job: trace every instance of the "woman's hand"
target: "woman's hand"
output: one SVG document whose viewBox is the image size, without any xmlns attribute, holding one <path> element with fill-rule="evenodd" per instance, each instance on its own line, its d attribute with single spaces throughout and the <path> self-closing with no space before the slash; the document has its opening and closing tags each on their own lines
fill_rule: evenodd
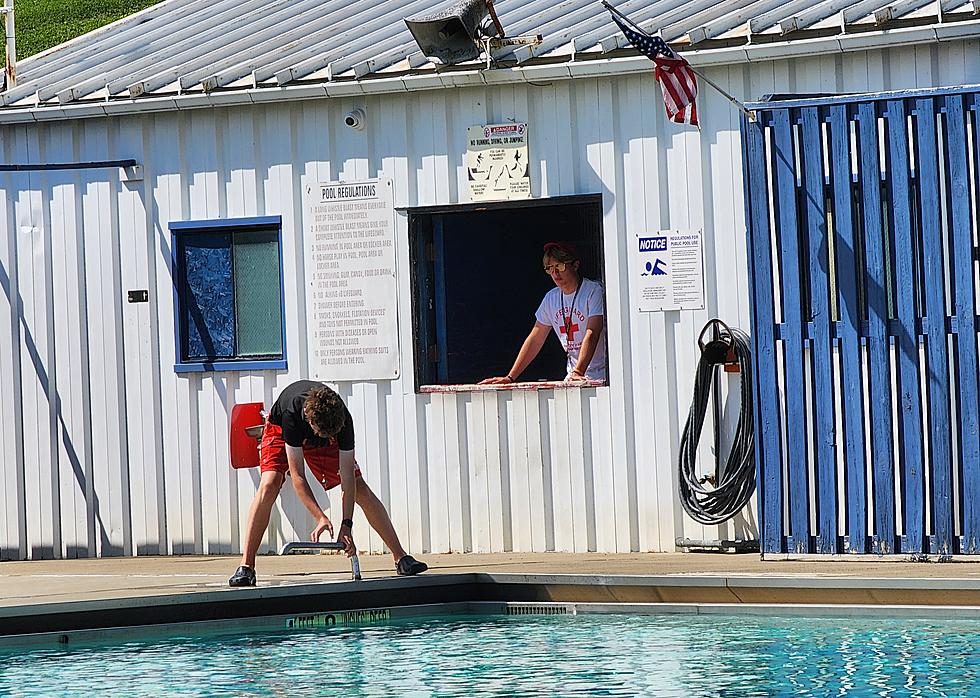
<svg viewBox="0 0 980 698">
<path fill-rule="evenodd" d="M 574 369 L 565 377 L 565 382 L 578 382 L 587 380 L 586 376 L 576 369 Z"/>
<path fill-rule="evenodd" d="M 506 384 L 516 382 L 509 376 L 503 376 L 499 377 L 494 377 L 488 378 L 483 380 L 478 383 L 479 385 L 498 384 Z"/>
</svg>

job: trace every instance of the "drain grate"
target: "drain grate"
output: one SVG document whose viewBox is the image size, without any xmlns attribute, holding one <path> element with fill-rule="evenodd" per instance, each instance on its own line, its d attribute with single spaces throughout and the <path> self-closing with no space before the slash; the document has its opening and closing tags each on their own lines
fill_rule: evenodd
<svg viewBox="0 0 980 698">
<path fill-rule="evenodd" d="M 576 614 L 574 606 L 557 604 L 509 604 L 507 607 L 507 615 L 572 615 Z"/>
</svg>

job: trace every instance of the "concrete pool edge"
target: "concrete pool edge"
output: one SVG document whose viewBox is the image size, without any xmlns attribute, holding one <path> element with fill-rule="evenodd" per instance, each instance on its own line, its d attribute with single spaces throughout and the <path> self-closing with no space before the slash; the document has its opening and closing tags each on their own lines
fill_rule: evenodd
<svg viewBox="0 0 980 698">
<path fill-rule="evenodd" d="M 787 576 L 543 574 L 488 573 L 470 572 L 405 578 L 387 577 L 359 581 L 337 581 L 263 586 L 252 589 L 231 589 L 216 585 L 205 590 L 174 594 L 28 604 L 0 607 L 0 637 L 126 627 L 283 616 L 377 608 L 401 608 L 439 604 L 498 603 L 576 604 L 623 609 L 654 604 L 664 608 L 681 606 L 739 608 L 805 608 L 836 607 L 966 609 L 980 609 L 980 579 Z"/>
<path fill-rule="evenodd" d="M 852 619 L 897 619 L 923 621 L 980 620 L 980 607 L 863 605 L 767 604 L 593 603 L 472 601 L 415 605 L 386 608 L 365 608 L 339 612 L 326 610 L 298 616 L 286 615 L 251 616 L 238 618 L 58 631 L 0 636 L 0 651 L 13 651 L 78 648 L 106 644 L 119 644 L 137 640 L 141 642 L 250 633 L 363 628 L 413 620 L 482 618 L 488 616 L 622 615 L 667 616 L 689 615 L 704 616 L 752 616 L 769 618 Z"/>
</svg>

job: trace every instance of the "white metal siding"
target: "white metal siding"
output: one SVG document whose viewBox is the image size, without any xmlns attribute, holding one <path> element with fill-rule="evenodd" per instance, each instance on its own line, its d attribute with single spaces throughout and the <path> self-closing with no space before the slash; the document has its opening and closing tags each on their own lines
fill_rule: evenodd
<svg viewBox="0 0 980 698">
<path fill-rule="evenodd" d="M 236 552 L 259 472 L 231 470 L 228 463 L 228 416 L 233 403 L 271 400 L 291 381 L 308 375 L 302 193 L 306 182 L 391 176 L 397 207 L 466 202 L 465 135 L 469 124 L 528 120 L 533 197 L 602 193 L 610 385 L 605 388 L 416 395 L 414 389 L 407 217 L 397 213 L 401 380 L 339 385 L 356 421 L 358 459 L 370 485 L 387 504 L 404 544 L 413 551 L 672 551 L 676 535 L 710 539 L 754 531 L 754 519 L 707 530 L 687 519 L 675 499 L 677 445 L 691 399 L 698 330 L 711 316 L 748 329 L 749 314 L 738 113 L 708 87 L 702 85 L 701 132 L 667 123 L 652 75 L 414 93 L 2 127 L 2 155 L 5 162 L 61 162 L 133 157 L 145 167 L 145 181 L 128 183 L 106 170 L 0 174 L 0 413 L 0 557 Z M 169 221 L 256 215 L 282 215 L 289 372 L 174 374 L 175 355 Z M 774 92 L 846 92 L 980 82 L 980 48 L 976 41 L 708 69 L 708 76 L 744 99 Z M 638 232 L 705 227 L 707 311 L 640 314 L 630 301 L 627 243 Z M 312 522 L 287 485 L 269 527 L 268 546 L 307 535 Z M 358 132 L 343 127 L 342 116 L 356 105 L 366 109 L 368 127 Z M 382 546 L 358 512 L 355 528 L 361 548 Z M 126 290 L 149 288 L 149 304 L 128 304 Z M 701 453 L 710 468 L 710 414 Z M 339 495 L 329 497 L 330 516 L 339 519 Z M 514 314 L 517 323 L 532 315 L 530 307 Z M 728 407 L 727 435 L 737 416 Z"/>
</svg>

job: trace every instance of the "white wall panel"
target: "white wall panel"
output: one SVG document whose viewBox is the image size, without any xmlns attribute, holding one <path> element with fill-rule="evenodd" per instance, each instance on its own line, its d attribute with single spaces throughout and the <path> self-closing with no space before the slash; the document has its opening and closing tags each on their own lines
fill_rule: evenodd
<svg viewBox="0 0 980 698">
<path fill-rule="evenodd" d="M 114 170 L 0 175 L 0 388 L 13 399 L 0 402 L 0 477 L 14 485 L 0 491 L 0 557 L 237 552 L 259 472 L 229 470 L 227 441 L 231 405 L 249 401 L 270 402 L 290 381 L 309 376 L 302 188 L 315 181 L 391 177 L 396 207 L 467 203 L 464 153 L 468 125 L 527 120 L 534 197 L 601 193 L 610 374 L 609 387 L 419 395 L 415 393 L 408 218 L 395 214 L 401 375 L 393 381 L 337 385 L 356 418 L 358 459 L 368 483 L 387 505 L 405 547 L 418 555 L 429 551 L 672 550 L 677 536 L 713 539 L 753 533 L 754 516 L 727 526 L 703 527 L 685 517 L 676 499 L 677 444 L 690 405 L 699 328 L 712 316 L 749 330 L 739 117 L 724 98 L 702 84 L 700 132 L 665 121 L 659 89 L 648 75 L 240 107 L 4 128 L 0 133 L 5 162 L 96 160 L 134 157 L 144 165 L 144 181 L 125 184 Z M 282 215 L 287 371 L 176 375 L 170 223 L 176 219 Z M 708 76 L 742 98 L 789 91 L 842 92 L 980 82 L 980 45 L 973 41 L 709 69 Z M 707 309 L 697 312 L 639 313 L 631 295 L 629 246 L 637 234 L 669 228 L 704 228 Z M 287 483 L 272 520 L 263 551 L 309 533 L 312 521 Z M 723 431 L 729 438 L 737 415 L 735 377 L 725 376 Z M 358 513 L 356 532 L 360 547 L 380 552 L 383 544 Z M 702 471 L 714 469 L 710 414 L 699 453 Z M 366 109 L 365 130 L 346 129 L 342 116 L 353 107 Z M 340 518 L 339 495 L 316 494 L 333 518 Z M 150 303 L 126 304 L 126 290 L 148 288 Z"/>
<path fill-rule="evenodd" d="M 60 322 L 58 306 L 50 306 L 47 300 L 54 296 L 54 281 L 53 258 L 57 245 L 50 217 L 50 211 L 44 193 L 50 190 L 47 175 L 39 178 L 39 190 L 34 199 L 40 218 L 40 226 L 43 232 L 45 258 L 41 267 L 44 281 L 40 302 L 45 306 L 43 329 L 38 325 L 37 342 L 42 342 L 47 358 L 48 375 L 41 383 L 42 391 L 38 396 L 44 402 L 47 418 L 38 420 L 39 434 L 47 443 L 40 449 L 47 457 L 48 461 L 38 460 L 40 476 L 50 478 L 50 487 L 44 486 L 46 496 L 51 498 L 46 508 L 51 520 L 42 523 L 44 530 L 50 531 L 51 555 L 56 556 L 63 547 L 61 524 L 63 516 L 61 509 L 60 490 L 61 473 L 59 469 L 57 416 L 59 396 L 57 390 L 58 372 L 55 328 Z M 47 144 L 45 129 L 39 129 L 37 145 L 38 158 L 46 158 Z M 43 554 L 48 555 L 46 548 Z"/>
<path fill-rule="evenodd" d="M 60 526 L 61 556 L 67 558 L 88 556 L 88 539 L 84 479 L 84 465 L 83 412 L 82 401 L 87 391 L 80 381 L 80 364 L 77 349 L 80 345 L 79 318 L 74 300 L 77 296 L 79 280 L 83 275 L 77 264 L 77 229 L 74 218 L 75 192 L 72 173 L 51 173 L 48 184 L 51 194 L 49 214 L 52 229 L 58 231 L 58 246 L 63 252 L 52 257 L 54 307 L 61 309 L 60 331 L 55 334 L 55 352 L 57 367 L 53 382 L 56 393 L 56 430 L 60 517 L 56 523 Z M 64 128 L 61 134 L 50 133 L 48 156 L 63 160 Z"/>
<path fill-rule="evenodd" d="M 4 236 L 0 249 L 0 269 L 3 294 L 0 300 L 0 318 L 5 344 L 11 351 L 0 351 L 0 384 L 11 399 L 0 401 L 0 439 L 3 456 L 0 460 L 0 472 L 5 482 L 14 485 L 2 488 L 1 501 L 0 557 L 7 559 L 21 559 L 27 556 L 26 487 L 24 469 L 23 425 L 25 420 L 25 409 L 21 396 L 20 356 L 21 306 L 17 265 L 19 232 L 19 223 L 16 203 L 20 190 L 31 185 L 24 173 L 11 173 L 3 176 L 4 191 L 0 192 L 4 206 L 2 222 Z M 4 158 L 11 161 L 21 152 L 16 143 L 24 137 L 23 130 L 14 129 L 3 141 Z M 30 414 L 26 419 L 34 419 L 36 415 Z"/>
<path fill-rule="evenodd" d="M 101 531 L 100 549 L 103 555 L 125 555 L 121 488 L 128 487 L 125 476 L 128 466 L 125 447 L 125 405 L 119 389 L 122 364 L 120 337 L 121 332 L 116 311 L 120 304 L 119 265 L 115 247 L 118 243 L 109 206 L 111 185 L 107 182 L 86 181 L 83 200 L 86 235 L 86 263 L 91 265 L 95 273 L 89 275 L 87 316 L 90 322 L 88 340 L 93 383 L 99 388 L 91 393 L 100 398 L 93 406 L 92 421 L 94 453 L 93 481 L 95 488 L 97 526 Z"/>
<path fill-rule="evenodd" d="M 583 512 L 584 507 L 579 506 L 576 512 L 576 505 L 580 500 L 579 493 L 575 492 L 572 473 L 572 434 L 570 428 L 568 414 L 569 390 L 560 390 L 545 394 L 548 419 L 548 450 L 551 456 L 545 461 L 550 467 L 551 496 L 554 508 L 553 526 L 554 550 L 571 552 L 575 550 L 575 536 L 576 520 Z"/>
<path fill-rule="evenodd" d="M 534 518 L 533 511 L 539 511 L 543 504 L 539 486 L 532 492 L 532 477 L 527 436 L 527 415 L 526 404 L 528 396 L 535 397 L 533 393 L 521 392 L 506 393 L 501 402 L 501 408 L 506 420 L 506 452 L 508 457 L 510 490 L 507 494 L 511 503 L 511 513 L 512 545 L 514 550 L 533 550 L 533 524 Z"/>
<path fill-rule="evenodd" d="M 489 503 L 485 422 L 485 398 L 483 394 L 476 394 L 464 406 L 464 416 L 466 424 L 466 432 L 470 437 L 467 443 L 466 461 L 469 465 L 468 480 L 466 484 L 469 494 L 469 506 L 465 522 L 469 535 L 465 537 L 467 550 L 475 552 L 489 552 Z"/>
<path fill-rule="evenodd" d="M 54 557 L 58 541 L 54 525 L 58 487 L 57 466 L 55 455 L 51 397 L 54 366 L 53 309 L 47 299 L 51 293 L 51 232 L 42 209 L 41 196 L 42 177 L 35 173 L 28 176 L 29 188 L 20 191 L 15 206 L 18 228 L 16 232 L 18 253 L 16 261 L 21 317 L 19 357 L 24 420 L 21 425 L 23 441 L 23 460 L 27 523 L 28 552 L 31 559 Z M 38 132 L 27 132 L 22 157 L 38 157 Z"/>
<path fill-rule="evenodd" d="M 187 436 L 189 445 L 193 452 L 191 459 L 194 471 L 192 493 L 195 506 L 199 508 L 199 528 L 195 527 L 194 548 L 206 554 L 221 552 L 220 539 L 220 524 L 222 503 L 228 504 L 228 492 L 219 487 L 218 468 L 224 474 L 228 459 L 218 454 L 227 452 L 225 447 L 218 452 L 221 434 L 226 429 L 216 429 L 217 411 L 227 413 L 224 408 L 214 404 L 226 390 L 226 374 L 202 374 L 186 383 L 195 387 L 187 396 L 189 410 L 197 415 Z M 193 221 L 218 218 L 220 205 L 218 180 L 215 131 L 217 120 L 213 111 L 205 111 L 186 121 L 186 155 L 193 154 L 194 164 L 192 172 L 184 171 L 188 178 L 189 209 L 188 216 Z"/>
<path fill-rule="evenodd" d="M 484 401 L 484 431 L 489 502 L 489 520 L 490 552 L 501 552 L 513 550 L 512 533 L 511 504 L 509 496 L 510 488 L 510 469 L 505 446 L 505 433 L 506 425 L 502 401 L 497 392 L 485 394 Z"/>
<path fill-rule="evenodd" d="M 633 414 L 635 395 L 632 389 L 634 363 L 630 344 L 631 328 L 631 315 L 628 302 L 630 277 L 629 246 L 632 231 L 625 227 L 625 207 L 619 195 L 605 197 L 603 215 L 605 271 L 606 340 L 609 347 L 620 347 L 618 351 L 610 352 L 608 361 L 610 381 L 607 410 L 595 422 L 607 434 L 610 457 L 605 460 L 610 468 L 611 491 L 601 490 L 605 496 L 599 509 L 618 512 L 603 548 L 612 552 L 628 552 L 637 548 L 635 494 L 636 455 L 633 447 L 634 431 L 626 415 Z M 601 179 L 602 192 L 623 192 L 626 187 L 621 151 L 622 133 L 616 118 L 599 110 L 595 116 L 601 144 L 590 148 L 590 161 Z M 620 86 L 597 80 L 597 104 L 613 103 L 619 95 Z M 593 469 L 601 471 L 604 465 L 596 464 Z"/>
<path fill-rule="evenodd" d="M 149 185 L 145 179 L 121 183 L 118 188 L 119 236 L 122 282 L 120 302 L 124 329 L 124 386 L 128 443 L 129 483 L 128 493 L 132 523 L 131 551 L 135 554 L 159 554 L 166 551 L 164 485 L 161 471 L 163 450 L 159 396 L 159 346 L 154 332 L 157 302 L 154 285 L 158 270 L 160 252 L 156 244 L 147 196 Z M 146 135 L 146 119 L 122 122 L 116 137 L 116 153 L 132 154 L 142 162 Z M 128 303 L 125 298 L 129 290 L 148 290 L 147 303 Z"/>
<path fill-rule="evenodd" d="M 539 391 L 530 391 L 522 394 L 525 418 L 524 424 L 515 424 L 515 429 L 522 431 L 526 451 L 526 467 L 528 474 L 530 527 L 531 531 L 531 543 L 530 548 L 532 552 L 542 552 L 555 549 L 555 530 L 556 508 L 553 495 L 551 454 L 549 444 L 548 413 L 542 409 L 542 404 L 547 404 L 548 397 L 543 397 Z"/>
<path fill-rule="evenodd" d="M 164 436 L 162 466 L 166 497 L 166 549 L 169 554 L 191 554 L 195 552 L 195 535 L 198 517 L 193 498 L 194 473 L 192 469 L 190 444 L 191 432 L 188 392 L 193 378 L 178 377 L 172 369 L 176 361 L 174 306 L 172 275 L 172 242 L 168 221 L 189 219 L 189 206 L 182 165 L 187 147 L 185 120 L 156 115 L 148 119 L 149 142 L 144 152 L 144 169 L 147 187 L 152 187 L 152 201 L 148 204 L 151 209 L 157 253 L 155 263 L 158 269 L 155 297 L 158 310 L 154 323 L 160 353 L 159 366 L 160 383 L 161 429 Z"/>
</svg>

